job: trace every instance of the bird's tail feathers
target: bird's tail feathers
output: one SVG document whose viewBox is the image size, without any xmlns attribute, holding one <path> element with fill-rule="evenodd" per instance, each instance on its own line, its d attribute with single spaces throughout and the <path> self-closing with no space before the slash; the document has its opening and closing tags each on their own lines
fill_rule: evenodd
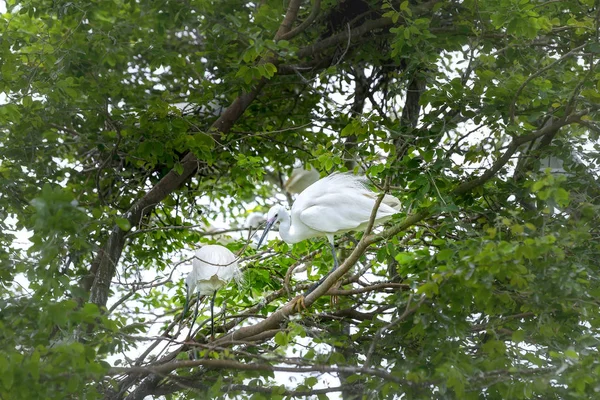
<svg viewBox="0 0 600 400">
<path fill-rule="evenodd" d="M 372 192 L 369 186 L 370 181 L 365 175 L 355 175 L 351 172 L 342 173 L 336 172 L 323 179 L 329 179 L 333 183 L 339 184 L 341 183 L 347 186 L 356 188 L 357 189 L 366 189 L 368 192 L 364 194 L 375 199 L 379 194 Z M 399 199 L 394 196 L 386 194 L 381 203 L 397 211 L 401 210 L 401 203 Z"/>
<path fill-rule="evenodd" d="M 243 272 L 238 268 L 237 267 L 234 271 L 234 273 L 233 278 L 238 286 L 239 287 L 243 286 L 245 282 L 245 277 L 244 279 Z"/>
</svg>

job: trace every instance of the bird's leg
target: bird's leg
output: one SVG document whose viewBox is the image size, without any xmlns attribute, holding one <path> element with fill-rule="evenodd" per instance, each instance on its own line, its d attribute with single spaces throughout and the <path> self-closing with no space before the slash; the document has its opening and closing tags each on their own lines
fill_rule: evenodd
<svg viewBox="0 0 600 400">
<path fill-rule="evenodd" d="M 334 239 L 333 237 L 328 237 L 331 248 L 334 262 L 333 268 L 324 276 L 318 281 L 309 288 L 304 294 L 297 297 L 294 301 L 295 302 L 294 307 L 296 309 L 300 312 L 304 309 L 306 309 L 304 302 L 304 298 L 314 291 L 319 285 L 323 283 L 326 278 L 334 271 L 338 268 L 339 264 L 336 254 Z"/>
<path fill-rule="evenodd" d="M 301 313 L 302 309 L 306 309 L 306 307 L 304 303 L 304 298 L 314 291 L 319 285 L 323 283 L 326 278 L 336 269 L 334 268 L 324 276 L 318 281 L 311 286 L 308 290 L 306 290 L 304 294 L 298 296 L 294 299 L 295 303 L 296 303 L 294 307 Z"/>
<path fill-rule="evenodd" d="M 332 237 L 329 239 L 333 257 L 334 263 L 334 265 L 332 271 L 338 268 L 339 264 L 339 262 L 336 255 L 335 243 L 334 242 L 333 237 Z"/>
<path fill-rule="evenodd" d="M 197 296 L 195 309 L 191 323 L 190 328 L 188 335 L 188 339 L 191 339 L 191 344 L 195 343 L 194 338 L 191 337 L 193 333 L 193 329 L 194 323 L 197 317 L 200 300 L 200 293 L 198 293 Z M 197 351 L 195 346 L 194 348 L 193 346 L 191 355 L 192 359 L 193 360 L 197 359 Z"/>
<path fill-rule="evenodd" d="M 211 309 L 211 341 L 214 341 L 214 304 L 216 296 L 216 290 L 215 290 L 211 299 L 210 307 Z"/>
<path fill-rule="evenodd" d="M 304 293 L 303 297 L 305 297 L 307 296 L 315 290 L 320 284 L 324 282 L 325 279 L 330 275 L 333 270 L 329 272 L 318 281 L 314 284 Z"/>
<path fill-rule="evenodd" d="M 333 307 L 337 307 L 338 305 L 338 296 L 333 294 L 332 294 L 330 298 L 330 305 Z M 340 281 L 336 281 L 336 282 L 332 287 L 332 289 L 336 289 L 337 290 L 340 286 Z"/>
<path fill-rule="evenodd" d="M 335 246 L 333 238 L 330 238 L 330 243 L 334 260 L 334 266 L 332 270 L 322 279 L 324 279 L 327 277 L 334 271 L 339 267 L 339 262 L 336 256 Z M 332 295 L 330 299 L 332 306 L 336 306 L 337 304 L 338 299 L 336 295 Z M 335 287 L 339 287 L 339 282 L 335 282 L 337 283 L 333 286 Z"/>
<path fill-rule="evenodd" d="M 354 246 L 358 245 L 359 241 L 352 235 L 350 233 L 346 233 L 344 236 L 347 240 L 351 242 Z"/>
</svg>

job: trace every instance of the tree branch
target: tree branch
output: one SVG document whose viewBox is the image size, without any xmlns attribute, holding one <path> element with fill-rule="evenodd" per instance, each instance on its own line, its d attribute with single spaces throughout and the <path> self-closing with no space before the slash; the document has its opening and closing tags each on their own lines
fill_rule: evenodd
<svg viewBox="0 0 600 400">
<path fill-rule="evenodd" d="M 280 40 L 290 31 L 295 20 L 296 20 L 298 11 L 300 6 L 301 0 L 291 0 L 288 6 L 284 19 L 280 25 L 274 39 L 276 40 Z"/>
<path fill-rule="evenodd" d="M 320 10 L 321 0 L 315 0 L 313 7 L 310 14 L 305 21 L 304 21 L 297 27 L 292 30 L 281 35 L 280 40 L 290 40 L 308 28 L 316 18 L 318 15 Z"/>
<path fill-rule="evenodd" d="M 590 110 L 585 110 L 565 117 L 532 133 L 516 137 L 512 140 L 504 154 L 488 169 L 480 176 L 464 183 L 455 188 L 452 193 L 455 195 L 461 195 L 466 193 L 481 185 L 494 176 L 508 161 L 521 145 L 534 140 L 545 135 L 554 134 L 563 126 L 579 121 L 583 115 L 589 114 Z"/>
<path fill-rule="evenodd" d="M 111 376 L 126 373 L 149 373 L 157 375 L 164 375 L 173 371 L 184 368 L 192 368 L 200 366 L 215 369 L 227 369 L 257 371 L 275 371 L 293 373 L 307 373 L 311 372 L 332 373 L 344 372 L 369 374 L 390 381 L 406 385 L 412 385 L 412 382 L 407 381 L 396 376 L 384 370 L 371 368 L 366 368 L 359 366 L 342 366 L 334 367 L 326 365 L 294 366 L 277 366 L 264 363 L 243 363 L 232 360 L 222 359 L 202 359 L 198 360 L 180 360 L 152 367 L 114 367 L 109 369 L 107 376 Z"/>
<path fill-rule="evenodd" d="M 327 292 L 328 295 L 340 295 L 344 296 L 369 292 L 376 291 L 380 289 L 388 288 L 392 288 L 406 290 L 410 289 L 410 285 L 406 284 L 397 283 L 391 282 L 384 282 L 380 283 L 371 285 L 360 288 L 345 290 L 336 289 L 332 289 Z"/>
</svg>

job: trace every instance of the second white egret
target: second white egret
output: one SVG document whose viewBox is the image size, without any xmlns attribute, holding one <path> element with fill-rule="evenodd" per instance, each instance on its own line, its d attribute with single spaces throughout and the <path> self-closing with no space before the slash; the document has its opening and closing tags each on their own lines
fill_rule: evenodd
<svg viewBox="0 0 600 400">
<path fill-rule="evenodd" d="M 191 272 L 187 275 L 185 284 L 187 293 L 182 319 L 186 314 L 188 309 L 191 296 L 197 291 L 197 299 L 195 311 L 192 321 L 192 327 L 197 316 L 199 299 L 201 295 L 212 295 L 210 304 L 211 314 L 211 337 L 214 337 L 214 326 L 213 322 L 214 314 L 214 303 L 217 290 L 226 285 L 234 278 L 238 282 L 241 278 L 241 273 L 238 265 L 237 258 L 230 250 L 223 246 L 219 245 L 206 245 L 197 250 L 192 263 L 193 267 Z"/>
<path fill-rule="evenodd" d="M 299 194 L 308 187 L 318 181 L 320 176 L 319 172 L 314 169 L 308 170 L 303 167 L 298 168 L 294 168 L 290 176 L 286 182 L 284 188 L 288 193 L 293 194 Z"/>
</svg>

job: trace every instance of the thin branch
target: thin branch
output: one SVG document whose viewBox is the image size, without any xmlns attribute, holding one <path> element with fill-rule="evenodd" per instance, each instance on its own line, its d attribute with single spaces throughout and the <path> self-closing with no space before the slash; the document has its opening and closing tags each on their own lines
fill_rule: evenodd
<svg viewBox="0 0 600 400">
<path fill-rule="evenodd" d="M 127 238 L 137 235 L 154 231 L 167 230 L 181 230 L 199 228 L 206 228 L 206 224 L 197 224 L 193 225 L 172 225 L 162 226 L 144 229 L 138 229 L 134 231 L 130 231 L 124 236 Z M 214 236 L 219 234 L 239 232 L 248 230 L 248 228 L 236 228 L 232 229 L 226 229 L 215 231 L 195 232 L 202 236 Z"/>
<path fill-rule="evenodd" d="M 515 137 L 511 142 L 502 156 L 498 159 L 480 176 L 465 182 L 452 191 L 453 195 L 462 195 L 481 185 L 494 176 L 509 160 L 521 145 L 534 140 L 545 135 L 554 134 L 562 127 L 569 124 L 580 121 L 582 116 L 590 113 L 590 110 L 586 110 L 572 114 L 553 123 L 545 126 L 538 130 L 529 134 Z"/>
<path fill-rule="evenodd" d="M 350 26 L 348 23 L 347 26 L 348 37 L 346 46 L 343 52 L 336 62 L 335 65 L 338 65 L 343 59 L 347 53 L 348 49 L 350 48 L 352 35 L 351 36 L 351 31 Z"/>
<path fill-rule="evenodd" d="M 413 383 L 400 378 L 392 374 L 385 370 L 355 366 L 340 366 L 336 367 L 325 365 L 295 366 L 291 367 L 285 366 L 277 366 L 264 363 L 243 363 L 232 360 L 222 359 L 202 359 L 198 360 L 179 360 L 164 364 L 151 367 L 111 367 L 106 375 L 111 376 L 126 373 L 150 373 L 159 375 L 163 375 L 175 370 L 191 368 L 202 366 L 209 368 L 218 369 L 248 370 L 253 371 L 275 371 L 301 374 L 310 372 L 333 373 L 345 372 L 354 374 L 355 373 L 369 374 L 390 381 L 405 385 L 413 386 Z"/>
<path fill-rule="evenodd" d="M 600 134 L 600 127 L 597 125 L 589 121 L 585 121 L 583 120 L 579 122 L 582 126 L 584 126 L 590 130 Z"/>
<path fill-rule="evenodd" d="M 364 293 L 369 292 L 377 291 L 381 289 L 388 288 L 396 288 L 404 290 L 409 290 L 411 285 L 391 282 L 384 282 L 382 283 L 374 284 L 372 285 L 354 289 L 346 290 L 335 289 L 331 289 L 326 293 L 329 295 L 338 295 L 345 296 Z"/>
<path fill-rule="evenodd" d="M 365 237 L 370 234 L 372 229 L 374 225 L 378 210 L 383 200 L 386 195 L 386 193 L 389 189 L 390 183 L 390 178 L 389 176 L 386 178 L 384 190 L 379 195 L 371 212 L 370 218 L 367 226 L 364 232 Z"/>
</svg>

